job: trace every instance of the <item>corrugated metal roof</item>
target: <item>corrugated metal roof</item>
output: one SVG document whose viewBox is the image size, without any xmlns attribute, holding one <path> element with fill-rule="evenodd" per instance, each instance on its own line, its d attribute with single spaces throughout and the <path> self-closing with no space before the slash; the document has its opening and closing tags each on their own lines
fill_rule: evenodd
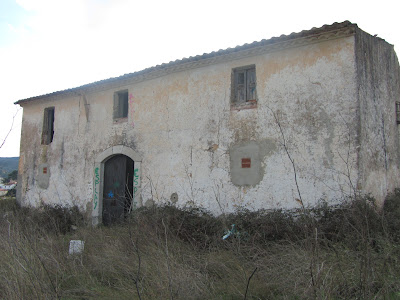
<svg viewBox="0 0 400 300">
<path fill-rule="evenodd" d="M 239 52 L 259 47 L 270 45 L 287 41 L 306 37 L 348 27 L 357 27 L 357 25 L 348 21 L 346 21 L 339 23 L 335 23 L 317 28 L 313 28 L 309 30 L 305 30 L 296 33 L 294 32 L 288 35 L 282 35 L 278 37 L 273 37 L 269 39 L 264 39 L 260 41 L 256 41 L 249 44 L 240 45 L 233 48 L 221 49 L 213 52 L 181 59 L 177 59 L 177 60 L 147 68 L 140 71 L 135 72 L 116 77 L 106 79 L 87 84 L 77 87 L 42 95 L 19 100 L 14 104 L 22 104 L 26 102 L 37 100 L 50 97 L 82 91 L 89 88 L 105 84 L 129 79 L 145 75 L 157 71 L 161 71 L 170 67 L 195 62 Z"/>
</svg>

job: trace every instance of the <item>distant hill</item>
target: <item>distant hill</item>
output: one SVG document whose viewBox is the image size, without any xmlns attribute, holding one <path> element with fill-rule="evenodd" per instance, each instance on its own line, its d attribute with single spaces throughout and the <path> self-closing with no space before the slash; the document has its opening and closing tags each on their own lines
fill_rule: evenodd
<svg viewBox="0 0 400 300">
<path fill-rule="evenodd" d="M 0 157 L 0 177 L 5 177 L 11 172 L 14 170 L 18 170 L 18 167 L 19 157 Z"/>
</svg>

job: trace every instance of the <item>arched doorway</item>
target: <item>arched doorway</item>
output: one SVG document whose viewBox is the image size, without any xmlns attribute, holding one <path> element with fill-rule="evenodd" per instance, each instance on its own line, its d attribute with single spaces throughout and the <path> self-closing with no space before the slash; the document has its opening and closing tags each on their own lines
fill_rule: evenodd
<svg viewBox="0 0 400 300">
<path fill-rule="evenodd" d="M 118 154 L 108 159 L 104 164 L 103 202 L 102 215 L 102 220 L 104 225 L 110 225 L 124 220 L 126 215 L 131 209 L 133 197 L 134 161 L 130 158 L 122 154 Z"/>
<path fill-rule="evenodd" d="M 130 148 L 123 145 L 118 145 L 109 148 L 97 155 L 94 162 L 93 185 L 93 196 L 92 225 L 97 225 L 102 223 L 108 225 L 119 220 L 125 216 L 128 210 L 136 209 L 142 205 L 141 195 L 141 157 L 137 152 Z"/>
</svg>

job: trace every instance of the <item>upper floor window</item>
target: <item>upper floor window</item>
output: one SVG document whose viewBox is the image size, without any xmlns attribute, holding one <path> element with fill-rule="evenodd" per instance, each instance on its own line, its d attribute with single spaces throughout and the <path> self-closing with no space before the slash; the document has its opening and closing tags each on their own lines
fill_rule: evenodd
<svg viewBox="0 0 400 300">
<path fill-rule="evenodd" d="M 46 145 L 50 144 L 53 140 L 54 132 L 54 124 L 55 108 L 53 107 L 48 107 L 50 108 L 45 108 L 44 113 L 43 126 L 42 135 L 42 139 L 41 143 L 42 145 Z"/>
<path fill-rule="evenodd" d="M 114 98 L 113 115 L 113 119 L 116 120 L 129 117 L 128 116 L 128 90 L 123 90 L 114 93 Z"/>
<path fill-rule="evenodd" d="M 243 105 L 256 106 L 256 74 L 255 65 L 250 65 L 252 66 L 247 66 L 233 69 L 232 74 L 232 105 Z"/>
</svg>

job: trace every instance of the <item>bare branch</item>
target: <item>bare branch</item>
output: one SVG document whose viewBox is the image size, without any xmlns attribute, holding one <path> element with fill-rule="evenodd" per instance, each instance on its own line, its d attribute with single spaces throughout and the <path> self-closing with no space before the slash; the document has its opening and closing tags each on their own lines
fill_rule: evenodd
<svg viewBox="0 0 400 300">
<path fill-rule="evenodd" d="M 299 198 L 300 199 L 296 199 L 301 205 L 303 209 L 305 209 L 300 190 L 298 183 L 297 176 L 296 166 L 294 160 L 291 156 L 289 151 L 283 129 L 282 127 L 279 119 L 275 112 L 270 108 L 268 106 L 268 108 L 272 113 L 279 130 L 282 137 L 282 141 L 281 143 L 292 165 L 294 176 L 295 183 L 297 190 Z"/>
<path fill-rule="evenodd" d="M 244 300 L 248 299 L 247 298 L 247 294 L 250 282 L 250 281 L 255 273 L 257 271 L 258 267 L 256 267 L 248 279 L 245 293 Z"/>
<path fill-rule="evenodd" d="M 9 135 L 13 129 L 14 124 L 15 120 L 15 119 L 17 115 L 21 109 L 20 107 L 13 116 L 12 121 L 10 128 L 5 137 L 1 143 L 0 145 L 0 149 L 2 148 L 6 141 Z"/>
<path fill-rule="evenodd" d="M 168 235 L 166 226 L 164 222 L 164 220 L 162 217 L 162 224 L 164 228 L 165 242 L 165 248 L 167 264 L 168 279 L 168 283 L 170 295 L 171 300 L 175 299 L 173 298 L 172 281 L 170 266 L 169 252 L 168 249 Z"/>
<path fill-rule="evenodd" d="M 131 243 L 136 253 L 138 260 L 138 265 L 136 275 L 136 279 L 135 277 L 134 281 L 136 288 L 137 293 L 139 300 L 142 300 L 141 295 L 139 287 L 140 278 L 141 264 L 141 255 L 139 249 L 138 237 L 137 239 L 136 237 L 136 242 L 133 241 L 133 238 L 131 226 L 129 226 L 129 235 Z M 131 225 L 131 223 L 128 224 Z"/>
</svg>

